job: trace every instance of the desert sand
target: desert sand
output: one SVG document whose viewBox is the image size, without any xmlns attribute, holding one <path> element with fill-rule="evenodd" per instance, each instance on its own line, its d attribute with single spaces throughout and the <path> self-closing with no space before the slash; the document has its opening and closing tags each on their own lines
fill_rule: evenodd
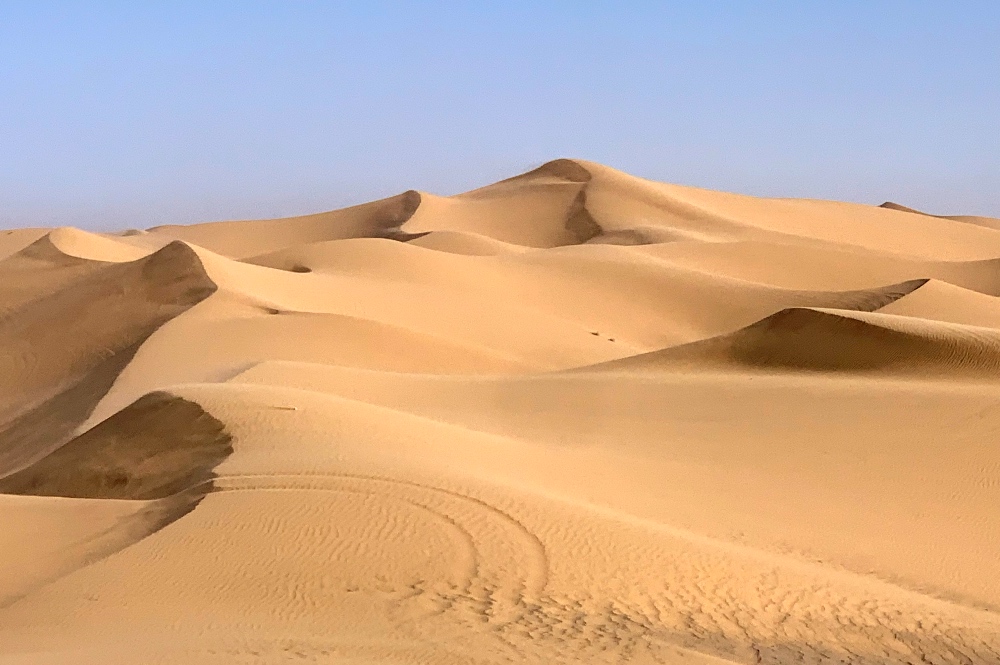
<svg viewBox="0 0 1000 665">
<path fill-rule="evenodd" d="M 220 222 L 100 235 L 71 228 L 0 230 L 0 663 L 653 663 L 697 665 L 814 663 L 990 665 L 1000 660 L 1000 219 L 928 215 L 901 205 L 757 198 L 647 181 L 594 163 L 559 159 L 519 176 L 449 198 L 415 191 L 358 206 L 296 218 Z"/>
</svg>

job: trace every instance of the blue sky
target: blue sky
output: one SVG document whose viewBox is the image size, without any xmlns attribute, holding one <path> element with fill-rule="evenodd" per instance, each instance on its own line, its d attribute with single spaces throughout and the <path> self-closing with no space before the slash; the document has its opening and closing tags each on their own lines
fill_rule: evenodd
<svg viewBox="0 0 1000 665">
<path fill-rule="evenodd" d="M 511 175 L 553 158 L 568 156 L 594 160 L 652 179 L 761 195 L 816 197 L 876 203 L 889 199 L 935 212 L 1000 215 L 1000 3 L 967 1 L 709 2 L 251 2 L 58 2 L 0 1 L 0 226 L 71 225 L 100 229 L 304 213 L 361 202 L 414 188 L 448 195 Z"/>
</svg>

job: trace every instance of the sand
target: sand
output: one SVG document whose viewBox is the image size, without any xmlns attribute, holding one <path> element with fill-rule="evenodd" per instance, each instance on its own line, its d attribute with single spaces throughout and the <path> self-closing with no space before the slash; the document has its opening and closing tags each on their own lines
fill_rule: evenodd
<svg viewBox="0 0 1000 665">
<path fill-rule="evenodd" d="M 1000 664 L 1000 303 L 1000 219 L 927 215 L 900 205 L 757 198 L 646 181 L 591 162 L 558 160 L 513 178 L 450 198 L 416 191 L 345 209 L 288 219 L 232 221 L 99 235 L 69 228 L 0 231 L 0 663 L 654 663 L 700 665 L 735 663 Z"/>
</svg>

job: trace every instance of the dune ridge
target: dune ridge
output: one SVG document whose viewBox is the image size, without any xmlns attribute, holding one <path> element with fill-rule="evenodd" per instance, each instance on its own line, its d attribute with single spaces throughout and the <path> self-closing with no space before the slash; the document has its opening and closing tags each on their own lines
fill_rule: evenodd
<svg viewBox="0 0 1000 665">
<path fill-rule="evenodd" d="M 181 243 L 173 243 L 137 261 L 109 264 L 89 261 L 63 254 L 47 235 L 0 264 L 0 273 L 9 267 L 15 293 L 10 299 L 15 303 L 0 320 L 0 341 L 3 345 L 0 368 L 6 379 L 0 394 L 4 399 L 0 414 L 0 473 L 11 472 L 61 445 L 87 417 L 148 336 L 161 325 L 209 296 L 216 288 L 193 251 Z M 42 294 L 30 299 L 28 288 L 42 285 Z M 43 265 L 23 270 L 23 260 Z"/>
<path fill-rule="evenodd" d="M 893 374 L 910 374 L 920 377 L 995 378 L 1000 370 L 1000 334 L 994 329 L 880 314 L 816 308 L 788 308 L 732 334 L 604 364 L 603 368 L 620 370 L 689 365 L 704 367 L 738 366 L 777 371 L 878 372 Z"/>
<path fill-rule="evenodd" d="M 1000 449 L 994 444 L 1000 421 L 1000 235 L 989 218 L 927 215 L 903 206 L 760 198 L 654 182 L 584 160 L 558 159 L 519 175 L 450 197 L 412 190 L 377 201 L 300 217 L 162 226 L 113 234 L 65 228 L 0 232 L 0 663 L 482 663 L 650 663 L 697 665 L 815 663 L 1000 665 Z"/>
<path fill-rule="evenodd" d="M 421 193 L 410 190 L 396 196 L 339 210 L 284 219 L 216 222 L 187 226 L 165 225 L 149 229 L 150 233 L 193 243 L 216 252 L 240 258 L 273 251 L 297 244 L 362 236 L 367 237 L 394 237 L 400 233 L 400 227 L 418 210 L 422 200 Z"/>
<path fill-rule="evenodd" d="M 887 201 L 879 206 L 883 208 L 933 217 L 966 223 L 996 230 L 1000 230 L 1000 219 L 982 216 L 962 215 L 933 215 L 889 201 Z"/>
</svg>

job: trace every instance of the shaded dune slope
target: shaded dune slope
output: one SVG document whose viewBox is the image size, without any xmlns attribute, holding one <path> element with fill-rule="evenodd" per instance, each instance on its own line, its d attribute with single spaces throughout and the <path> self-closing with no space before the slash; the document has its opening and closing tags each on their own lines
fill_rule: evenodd
<svg viewBox="0 0 1000 665">
<path fill-rule="evenodd" d="M 46 237 L 0 264 L 0 274 L 8 274 L 19 293 L 0 321 L 0 372 L 4 378 L 0 391 L 4 398 L 0 411 L 0 473 L 8 473 L 59 446 L 88 415 L 145 339 L 164 323 L 211 295 L 217 288 L 204 271 L 196 254 L 182 243 L 173 243 L 142 259 L 126 263 L 100 263 L 69 257 L 58 250 Z M 41 287 L 35 297 L 28 296 L 30 285 Z"/>
<path fill-rule="evenodd" d="M 225 453 L 226 437 L 220 425 L 195 404 L 162 394 L 145 397 L 79 437 L 75 434 L 146 339 L 162 325 L 218 290 L 192 249 L 180 242 L 170 243 L 156 251 L 118 244 L 114 240 L 72 229 L 56 229 L 0 261 L 0 519 L 5 525 L 0 542 L 9 553 L 0 580 L 0 607 L 15 603 L 33 590 L 130 545 L 190 511 L 210 488 L 211 468 Z M 185 444 L 191 447 L 216 445 L 213 459 L 185 454 Z"/>
<path fill-rule="evenodd" d="M 231 439 L 221 423 L 196 404 L 165 393 L 150 393 L 27 467 L 0 478 L 0 494 L 10 494 L 104 499 L 162 499 L 185 491 L 196 490 L 202 494 L 209 492 L 214 468 L 232 452 Z"/>
<path fill-rule="evenodd" d="M 0 231 L 0 259 L 5 258 L 23 249 L 48 233 L 50 229 L 42 228 L 24 228 L 22 229 L 10 229 Z"/>
</svg>

